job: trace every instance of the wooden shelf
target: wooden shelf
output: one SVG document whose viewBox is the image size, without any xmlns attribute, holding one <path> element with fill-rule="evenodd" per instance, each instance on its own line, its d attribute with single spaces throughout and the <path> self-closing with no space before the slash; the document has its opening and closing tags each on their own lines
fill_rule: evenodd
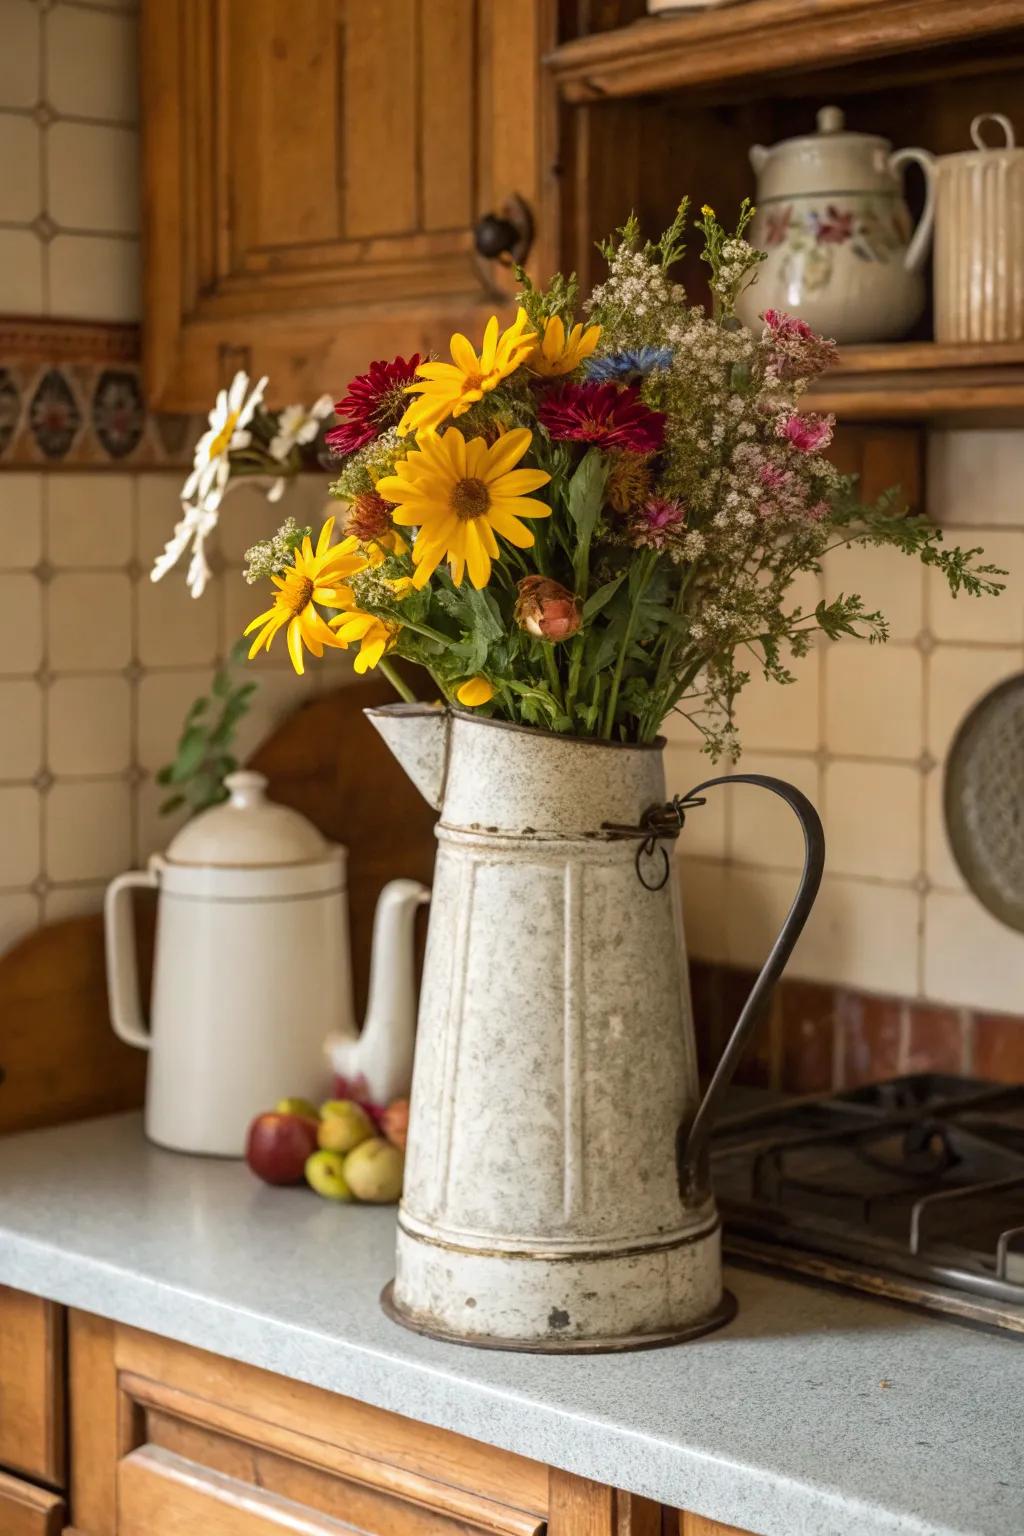
<svg viewBox="0 0 1024 1536">
<path fill-rule="evenodd" d="M 957 345 L 928 342 L 908 342 L 840 348 L 840 364 L 821 377 L 805 399 L 814 410 L 834 412 L 841 420 L 900 420 L 907 421 L 984 419 L 986 425 L 1017 424 L 1024 420 L 1024 343 Z"/>
<path fill-rule="evenodd" d="M 1022 0 L 817 0 L 813 7 L 805 0 L 744 0 L 733 6 L 669 18 L 650 17 L 624 27 L 575 39 L 554 50 L 545 60 L 562 98 L 572 104 L 641 96 L 755 76 L 762 77 L 918 51 L 1019 27 L 1024 21 Z"/>
</svg>

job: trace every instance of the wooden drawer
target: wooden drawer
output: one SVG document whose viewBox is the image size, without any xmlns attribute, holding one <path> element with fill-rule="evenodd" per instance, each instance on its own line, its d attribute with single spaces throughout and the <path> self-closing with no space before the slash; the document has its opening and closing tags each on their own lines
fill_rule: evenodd
<svg viewBox="0 0 1024 1536">
<path fill-rule="evenodd" d="M 0 1286 L 0 1465 L 57 1486 L 64 1486 L 64 1311 L 52 1303 Z"/>
<path fill-rule="evenodd" d="M 65 1525 L 65 1506 L 61 1497 L 4 1473 L 0 1473 L 0 1533 L 4 1536 L 59 1536 Z"/>
</svg>

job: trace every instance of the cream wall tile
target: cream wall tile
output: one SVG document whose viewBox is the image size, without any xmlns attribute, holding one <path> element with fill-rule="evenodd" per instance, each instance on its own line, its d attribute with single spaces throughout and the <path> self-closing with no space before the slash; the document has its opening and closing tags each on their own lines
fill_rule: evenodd
<svg viewBox="0 0 1024 1536">
<path fill-rule="evenodd" d="M 809 922 L 791 963 L 792 973 L 809 979 L 828 980 L 873 991 L 909 995 L 917 991 L 919 947 L 919 896 L 909 888 L 881 885 L 826 875 Z"/>
<path fill-rule="evenodd" d="M 131 129 L 58 121 L 47 132 L 48 211 L 56 222 L 67 229 L 114 233 L 138 233 L 139 224 L 139 190 L 138 133 Z"/>
<path fill-rule="evenodd" d="M 20 893 L 0 893 L 0 955 L 7 953 L 23 937 L 37 927 L 39 907 L 38 901 L 32 895 Z"/>
<path fill-rule="evenodd" d="M 59 233 L 50 244 L 50 312 L 57 315 L 96 320 L 131 321 L 139 319 L 141 314 L 140 280 L 142 267 L 137 239 Z"/>
<path fill-rule="evenodd" d="M 0 477 L 0 546 L 3 568 L 7 570 L 27 569 L 35 565 L 42 556 L 43 494 L 43 475 L 35 472 L 4 472 Z"/>
<path fill-rule="evenodd" d="M 40 7 L 35 0 L 0 0 L 0 107 L 11 108 L 35 106 L 39 96 L 40 70 Z"/>
<path fill-rule="evenodd" d="M 48 875 L 58 881 L 107 879 L 129 867 L 131 862 L 132 792 L 127 782 L 118 780 L 55 784 L 46 799 L 46 836 Z"/>
<path fill-rule="evenodd" d="M 42 740 L 43 700 L 42 691 L 33 679 L 0 681 L 0 780 L 29 779 L 42 767 L 43 757 Z"/>
<path fill-rule="evenodd" d="M 44 922 L 51 923 L 78 917 L 93 915 L 102 912 L 106 882 L 96 882 L 70 886 L 52 887 L 44 897 Z"/>
<path fill-rule="evenodd" d="M 927 570 L 929 610 L 928 628 L 938 640 L 1024 643 L 1024 528 L 1011 530 L 990 530 L 952 529 L 948 538 L 966 547 L 984 546 L 984 554 L 978 560 L 1004 568 L 1008 575 L 994 579 L 1003 581 L 1005 590 L 997 596 L 975 597 L 962 592 L 954 599 L 942 574 L 934 568 Z M 1024 515 L 1023 496 L 1021 508 Z"/>
<path fill-rule="evenodd" d="M 139 786 L 137 802 L 138 830 L 134 861 L 136 867 L 143 867 L 151 854 L 165 851 L 175 834 L 189 818 L 187 810 L 178 810 L 168 815 L 161 814 L 159 808 L 169 797 L 172 792 L 169 788 L 148 780 Z"/>
<path fill-rule="evenodd" d="M 819 651 L 816 647 L 805 658 L 788 660 L 787 665 L 797 680 L 794 684 L 782 685 L 765 679 L 755 663 L 750 666 L 751 680 L 736 701 L 736 722 L 744 750 L 813 750 L 818 747 L 820 729 L 818 691 Z"/>
<path fill-rule="evenodd" d="M 185 715 L 196 698 L 209 693 L 212 677 L 211 669 L 196 669 L 187 671 L 163 672 L 146 675 L 140 680 L 138 691 L 137 751 L 140 766 L 154 772 L 170 760 L 181 733 Z"/>
<path fill-rule="evenodd" d="M 184 564 L 180 570 L 171 571 L 158 582 L 153 582 L 144 574 L 137 583 L 138 610 L 139 660 L 145 667 L 153 665 L 179 667 L 197 665 L 212 666 L 219 646 L 217 588 L 209 589 L 198 599 L 193 598 L 184 583 Z"/>
<path fill-rule="evenodd" d="M 0 164 L 4 168 L 0 180 L 0 221 L 28 224 L 43 211 L 40 161 L 40 130 L 30 117 L 0 111 Z"/>
<path fill-rule="evenodd" d="M 11 887 L 28 885 L 39 876 L 41 865 L 39 796 L 32 787 L 0 787 L 0 886 Z"/>
<path fill-rule="evenodd" d="M 925 872 L 934 886 L 953 891 L 965 890 L 965 886 L 947 837 L 944 807 L 944 773 L 941 765 L 926 776 L 924 796 L 925 812 Z"/>
<path fill-rule="evenodd" d="M 49 768 L 57 775 L 85 775 L 123 772 L 131 766 L 131 689 L 127 679 L 117 676 L 56 679 L 48 691 L 49 747 Z"/>
<path fill-rule="evenodd" d="M 13 229 L 0 229 L 0 309 L 9 314 L 42 314 L 44 306 L 43 265 L 43 244 L 32 231 Z"/>
<path fill-rule="evenodd" d="M 840 594 L 860 594 L 868 611 L 880 610 L 888 621 L 891 640 L 909 640 L 915 638 L 923 628 L 923 598 L 925 574 L 919 563 L 890 548 L 861 545 L 833 549 L 824 560 L 825 593 L 829 601 Z"/>
<path fill-rule="evenodd" d="M 184 480 L 182 471 L 149 473 L 138 476 L 136 488 L 137 522 L 136 546 L 138 557 L 143 566 L 148 570 L 171 536 L 175 524 L 181 517 L 181 490 Z M 184 579 L 185 562 L 181 563 L 178 577 L 172 571 L 164 580 Z"/>
<path fill-rule="evenodd" d="M 892 644 L 876 645 L 853 641 L 841 641 L 829 646 L 825 656 L 825 741 L 831 753 L 915 759 L 920 753 L 922 744 L 922 655 L 914 648 Z"/>
<path fill-rule="evenodd" d="M 962 721 L 980 698 L 999 682 L 1021 670 L 1022 658 L 1020 650 L 1007 648 L 975 649 L 944 645 L 939 647 L 929 659 L 927 746 L 935 758 L 943 759 Z"/>
<path fill-rule="evenodd" d="M 1024 432 L 1017 430 L 957 430 L 931 432 L 928 439 L 927 485 L 930 515 L 941 524 L 1007 524 L 1019 526 L 1022 512 L 1022 486 L 1024 482 Z"/>
<path fill-rule="evenodd" d="M 688 857 L 676 859 L 682 901 L 685 943 L 688 956 L 723 962 L 728 958 L 727 903 L 726 899 L 728 871 L 717 862 Z"/>
<path fill-rule="evenodd" d="M 132 557 L 133 541 L 132 523 L 135 480 L 130 474 L 104 473 L 69 473 L 52 476 L 49 483 L 49 558 L 56 567 L 123 566 Z"/>
<path fill-rule="evenodd" d="M 916 990 L 918 947 L 918 898 L 912 890 L 826 876 L 807 926 L 790 962 L 789 975 L 908 995 Z M 729 870 L 727 890 L 728 958 L 732 963 L 758 968 L 767 956 L 795 893 L 795 876 L 733 867 Z"/>
<path fill-rule="evenodd" d="M 910 881 L 920 872 L 922 862 L 921 839 L 923 776 L 917 767 L 836 760 L 825 769 L 825 823 L 828 871 L 832 874 L 865 876 Z"/>
<path fill-rule="evenodd" d="M 137 23 L 133 16 L 60 5 L 52 10 L 47 27 L 48 99 L 59 113 L 130 123 L 137 118 Z"/>
<path fill-rule="evenodd" d="M 125 573 L 57 573 L 50 587 L 49 619 L 50 665 L 56 671 L 116 670 L 126 666 L 131 658 L 131 581 Z"/>
<path fill-rule="evenodd" d="M 1024 936 L 994 919 L 971 894 L 950 894 L 932 891 L 925 900 L 924 985 L 926 994 L 934 1000 L 958 1005 L 1019 1013 L 1024 995 Z"/>
<path fill-rule="evenodd" d="M 0 673 L 15 674 L 35 671 L 41 664 L 43 652 L 42 631 L 42 588 L 36 578 L 28 574 L 0 574 Z"/>
<path fill-rule="evenodd" d="M 793 811 L 776 796 L 759 787 L 738 783 L 713 792 L 730 798 L 732 822 L 731 857 L 742 863 L 799 871 L 803 862 L 803 836 Z M 745 752 L 736 768 L 736 772 L 767 775 L 789 781 L 805 794 L 820 811 L 819 773 L 816 762 L 809 758 L 771 756 Z"/>
<path fill-rule="evenodd" d="M 242 484 L 230 493 L 223 502 L 217 533 L 220 550 L 225 559 L 234 565 L 241 565 L 246 550 L 257 542 L 272 537 L 287 516 L 294 516 L 301 526 L 313 520 L 303 516 L 302 498 L 295 494 L 294 487 L 289 487 L 279 503 L 268 503 L 265 493 L 253 484 Z"/>
<path fill-rule="evenodd" d="M 676 845 L 677 856 L 684 858 L 724 858 L 728 855 L 727 824 L 728 797 L 736 792 L 725 786 L 708 791 L 706 804 L 687 812 L 685 825 Z M 668 796 L 684 795 L 698 784 L 727 771 L 726 765 L 713 765 L 707 755 L 695 747 L 671 741 L 666 748 L 665 765 Z"/>
</svg>

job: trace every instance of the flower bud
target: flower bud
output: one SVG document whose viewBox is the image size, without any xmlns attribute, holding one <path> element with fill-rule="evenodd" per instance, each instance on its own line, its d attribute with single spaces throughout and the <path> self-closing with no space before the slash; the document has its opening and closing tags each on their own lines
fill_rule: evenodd
<svg viewBox="0 0 1024 1536">
<path fill-rule="evenodd" d="M 518 584 L 518 596 L 515 608 L 515 618 L 518 626 L 535 637 L 555 643 L 568 639 L 579 631 L 582 621 L 582 607 L 578 599 L 566 588 L 554 580 L 538 575 L 522 578 Z"/>
</svg>

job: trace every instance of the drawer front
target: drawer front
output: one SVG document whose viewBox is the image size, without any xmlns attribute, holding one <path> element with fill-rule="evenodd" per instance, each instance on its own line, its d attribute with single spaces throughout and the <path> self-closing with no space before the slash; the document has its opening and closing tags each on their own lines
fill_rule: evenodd
<svg viewBox="0 0 1024 1536">
<path fill-rule="evenodd" d="M 40 1489 L 5 1473 L 0 1473 L 0 1533 L 4 1536 L 60 1536 L 65 1524 L 65 1506 L 59 1495 Z"/>
<path fill-rule="evenodd" d="M 6 1287 L 0 1287 L 0 1465 L 60 1487 L 64 1482 L 64 1317 L 61 1307 Z"/>
</svg>

